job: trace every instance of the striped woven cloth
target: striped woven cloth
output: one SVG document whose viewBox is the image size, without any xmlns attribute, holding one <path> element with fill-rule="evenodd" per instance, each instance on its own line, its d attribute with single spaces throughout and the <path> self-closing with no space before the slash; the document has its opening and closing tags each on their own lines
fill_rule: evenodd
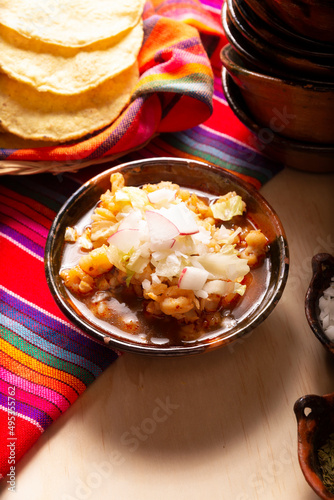
<svg viewBox="0 0 334 500">
<path fill-rule="evenodd" d="M 85 180 L 105 168 L 100 165 L 90 167 L 65 175 L 40 174 L 33 176 L 0 176 L 0 448 L 0 476 L 4 477 L 38 438 L 119 355 L 87 337 L 67 320 L 58 309 L 48 289 L 44 273 L 43 259 L 45 240 L 54 216 L 65 201 Z M 220 13 L 223 0 L 164 0 L 146 4 L 145 15 L 145 42 L 140 58 L 142 76 L 131 105 L 116 123 L 96 137 L 85 140 L 74 146 L 50 149 L 17 151 L 0 150 L 2 158 L 31 159 L 39 158 L 60 160 L 72 154 L 77 158 L 97 157 L 127 151 L 159 133 L 147 146 L 124 156 L 124 161 L 157 156 L 176 156 L 205 160 L 225 168 L 246 179 L 258 188 L 277 173 L 281 167 L 273 164 L 252 148 L 247 130 L 235 117 L 226 102 L 221 89 L 219 51 L 226 41 L 220 27 Z"/>
</svg>

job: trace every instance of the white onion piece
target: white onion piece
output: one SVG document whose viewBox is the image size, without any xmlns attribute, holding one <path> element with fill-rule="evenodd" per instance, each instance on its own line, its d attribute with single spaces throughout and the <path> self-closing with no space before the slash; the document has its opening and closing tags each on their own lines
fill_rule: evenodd
<svg viewBox="0 0 334 500">
<path fill-rule="evenodd" d="M 208 296 L 209 294 L 203 290 L 197 290 L 195 291 L 194 292 L 195 296 L 199 298 L 205 299 L 209 297 Z"/>
<path fill-rule="evenodd" d="M 141 210 L 136 209 L 134 210 L 133 210 L 127 215 L 122 219 L 119 225 L 118 230 L 125 229 L 139 229 L 139 225 L 141 220 L 142 220 L 142 215 L 140 211 Z"/>
<path fill-rule="evenodd" d="M 159 240 L 155 240 L 153 239 L 150 244 L 150 248 L 152 252 L 160 251 L 171 250 L 173 247 L 175 243 L 175 239 L 163 240 L 165 241 Z"/>
<path fill-rule="evenodd" d="M 175 199 L 176 197 L 176 191 L 171 189 L 166 188 L 162 188 L 147 194 L 150 203 L 155 204 L 160 204 L 167 203 Z"/>
<path fill-rule="evenodd" d="M 216 231 L 215 236 L 216 234 L 216 239 L 221 240 L 226 239 L 231 235 L 232 231 L 228 229 L 222 224 L 218 230 Z"/>
<path fill-rule="evenodd" d="M 121 229 L 117 231 L 112 235 L 108 239 L 109 244 L 115 246 L 124 253 L 128 253 L 132 248 L 136 248 L 140 245 L 141 237 L 141 232 L 137 229 L 133 229 L 127 228 L 129 229 Z"/>
<path fill-rule="evenodd" d="M 198 232 L 191 235 L 192 241 L 193 239 L 194 244 L 202 243 L 204 244 L 208 244 L 211 240 L 212 239 L 210 231 L 206 230 L 203 226 L 199 226 L 198 228 Z"/>
<path fill-rule="evenodd" d="M 334 325 L 331 325 L 327 328 L 326 333 L 327 337 L 332 341 L 334 342 Z"/>
<path fill-rule="evenodd" d="M 207 292 L 209 294 L 213 293 L 222 296 L 224 296 L 234 291 L 234 283 L 221 280 L 211 280 L 213 281 L 209 281 L 204 285 L 203 290 Z"/>
<path fill-rule="evenodd" d="M 86 232 L 84 232 L 77 240 L 81 248 L 87 250 L 92 250 L 93 248 L 93 244 L 91 240 L 88 236 Z"/>
<path fill-rule="evenodd" d="M 76 228 L 72 227 L 66 227 L 65 235 L 64 238 L 66 242 L 74 242 L 77 240 L 78 236 Z"/>
<path fill-rule="evenodd" d="M 322 325 L 324 332 L 330 340 L 334 342 L 334 277 L 333 277 L 330 285 L 323 293 L 319 300 L 320 315 L 319 315 Z"/>
<path fill-rule="evenodd" d="M 192 290 L 194 291 L 203 289 L 209 274 L 206 270 L 194 267 L 184 267 L 181 273 L 178 283 L 178 287 L 187 290 Z"/>
</svg>

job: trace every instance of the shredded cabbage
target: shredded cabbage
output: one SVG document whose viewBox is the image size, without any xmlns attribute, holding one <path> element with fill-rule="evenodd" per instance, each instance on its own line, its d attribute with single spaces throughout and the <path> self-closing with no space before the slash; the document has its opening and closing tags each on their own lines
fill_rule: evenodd
<svg viewBox="0 0 334 500">
<path fill-rule="evenodd" d="M 194 257 L 204 268 L 216 278 L 233 281 L 242 280 L 243 278 L 250 270 L 246 260 L 240 258 L 235 254 L 227 254 L 219 252 L 220 253 L 208 253 L 202 256 Z"/>
<path fill-rule="evenodd" d="M 240 195 L 236 195 L 231 197 L 224 200 L 218 200 L 214 203 L 211 206 L 212 211 L 214 218 L 222 220 L 227 221 L 231 220 L 234 216 L 238 215 L 242 215 L 245 208 L 245 204 L 242 199 Z"/>
</svg>

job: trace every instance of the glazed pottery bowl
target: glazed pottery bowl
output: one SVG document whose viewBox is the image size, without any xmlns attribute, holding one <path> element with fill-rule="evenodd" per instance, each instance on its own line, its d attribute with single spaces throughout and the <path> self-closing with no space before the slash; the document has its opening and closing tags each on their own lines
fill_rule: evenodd
<svg viewBox="0 0 334 500">
<path fill-rule="evenodd" d="M 247 68 L 231 45 L 227 45 L 222 49 L 221 58 L 223 65 L 239 88 L 248 108 L 259 124 L 269 128 L 283 136 L 305 142 L 327 144 L 334 144 L 334 127 L 332 127 L 332 121 L 334 114 L 334 85 L 313 82 L 309 80 L 290 80 Z"/>
<path fill-rule="evenodd" d="M 294 44 L 290 41 L 280 37 L 269 27 L 263 26 L 263 24 L 254 22 L 251 25 L 251 19 L 247 13 L 241 14 L 242 8 L 237 9 L 235 6 L 235 0 L 229 0 L 224 5 L 222 11 L 222 22 L 226 36 L 229 42 L 243 59 L 244 58 L 252 64 L 255 70 L 259 69 L 274 75 L 282 75 L 283 78 L 290 79 L 292 73 L 294 79 L 312 79 L 319 82 L 324 80 L 329 82 L 333 81 L 334 76 L 333 53 L 326 53 L 310 52 L 308 46 L 302 43 Z"/>
<path fill-rule="evenodd" d="M 306 44 L 312 40 L 317 47 L 330 47 L 333 43 L 333 33 L 331 26 L 333 26 L 333 5 L 331 0 L 309 0 L 312 5 L 313 12 L 310 16 L 310 8 L 307 7 L 308 0 L 297 2 L 292 2 L 288 0 L 244 0 L 247 4 L 259 17 L 265 21 L 276 30 L 285 36 L 297 40 L 305 40 Z M 314 21 L 320 17 L 323 19 L 327 16 L 327 18 L 317 26 L 311 27 L 310 25 L 320 21 Z M 299 13 L 304 4 L 305 9 L 303 14 Z M 298 19 L 295 18 L 295 14 L 298 9 Z M 314 13 L 315 10 L 322 11 Z M 331 30 L 329 32 L 328 26 Z"/>
<path fill-rule="evenodd" d="M 334 433 L 334 393 L 325 396 L 311 395 L 307 395 L 297 400 L 294 406 L 294 411 L 296 416 L 298 428 L 298 456 L 301 469 L 307 481 L 320 498 L 324 500 L 334 499 L 334 494 L 330 492 L 323 482 L 323 476 L 320 462 L 318 452 L 321 447 L 325 445 L 330 435 Z"/>
<path fill-rule="evenodd" d="M 320 312 L 319 305 L 319 300 L 323 293 L 330 285 L 331 281 L 334 276 L 334 258 L 332 255 L 325 253 L 315 254 L 312 260 L 312 278 L 307 291 L 305 301 L 305 311 L 307 319 L 312 330 L 317 338 L 330 353 L 334 354 L 334 341 L 329 339 L 325 333 L 319 317 Z"/>
<path fill-rule="evenodd" d="M 268 5 L 287 26 L 306 37 L 316 40 L 327 42 L 334 44 L 334 3 L 330 0 L 300 0 L 296 1 L 286 0 L 265 0 Z"/>
<path fill-rule="evenodd" d="M 281 163 L 289 167 L 304 171 L 320 173 L 334 172 L 334 145 L 325 145 L 298 141 L 286 138 L 275 132 L 270 127 L 264 127 L 258 123 L 247 107 L 239 88 L 233 80 L 225 68 L 223 68 L 222 75 L 223 88 L 225 96 L 232 110 L 242 123 L 249 129 L 250 133 L 248 142 L 250 146 L 250 155 L 254 154 L 252 147 L 254 147 L 275 162 Z"/>
<path fill-rule="evenodd" d="M 270 60 L 275 59 L 275 67 L 279 61 L 283 70 L 291 65 L 290 59 L 298 64 L 297 68 L 301 70 L 301 76 L 309 75 L 315 78 L 326 77 L 329 79 L 334 79 L 334 46 L 330 49 L 328 46 L 320 47 L 312 41 L 293 39 L 287 37 L 278 32 L 260 18 L 250 9 L 245 0 L 227 0 L 226 3 L 227 14 L 236 31 L 240 34 L 253 50 L 261 54 L 261 58 L 267 57 Z"/>
<path fill-rule="evenodd" d="M 162 356 L 177 356 L 200 353 L 225 346 L 241 338 L 262 322 L 275 307 L 284 289 L 288 272 L 288 251 L 284 230 L 275 212 L 257 190 L 236 176 L 221 168 L 201 162 L 171 158 L 152 158 L 123 164 L 106 171 L 84 184 L 65 204 L 57 215 L 50 230 L 45 249 L 45 271 L 48 284 L 54 298 L 66 316 L 87 334 L 108 346 L 123 351 L 130 351 L 142 354 Z M 183 341 L 179 338 L 173 342 L 163 339 L 164 325 L 161 326 L 161 338 L 142 338 L 143 335 L 124 335 L 122 331 L 108 324 L 97 323 L 79 307 L 76 300 L 65 287 L 59 274 L 65 252 L 64 235 L 67 227 L 77 226 L 85 215 L 94 209 L 100 197 L 110 186 L 110 174 L 117 172 L 123 173 L 126 186 L 140 186 L 147 183 L 156 183 L 164 180 L 174 182 L 191 191 L 199 191 L 210 198 L 222 195 L 233 190 L 242 197 L 247 206 L 247 215 L 254 225 L 262 230 L 270 242 L 269 249 L 263 264 L 252 272 L 253 278 L 244 296 L 233 310 L 233 325 L 222 326 L 204 334 L 192 341 Z"/>
</svg>

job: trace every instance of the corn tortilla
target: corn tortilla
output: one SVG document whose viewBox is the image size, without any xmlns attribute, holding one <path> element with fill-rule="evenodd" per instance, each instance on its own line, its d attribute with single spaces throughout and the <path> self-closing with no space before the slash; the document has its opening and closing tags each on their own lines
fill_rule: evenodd
<svg viewBox="0 0 334 500">
<path fill-rule="evenodd" d="M 81 47 L 89 45 L 97 41 L 115 36 L 136 25 L 141 17 L 145 0 L 0 0 L 0 23 L 5 26 L 14 30 L 26 37 L 50 43 L 72 47 Z"/>
<path fill-rule="evenodd" d="M 12 30 L 0 25 L 0 69 L 9 76 L 17 80 L 28 84 L 41 91 L 46 91 L 64 95 L 71 95 L 85 91 L 97 86 L 106 80 L 117 75 L 134 64 L 137 58 L 143 39 L 143 24 L 141 20 L 137 25 L 126 32 L 123 36 L 101 41 L 82 49 L 61 47 L 26 38 Z"/>
<path fill-rule="evenodd" d="M 45 147 L 52 146 L 56 146 L 55 142 L 40 141 L 36 141 L 28 139 L 24 139 L 16 135 L 0 130 L 0 148 L 5 149 L 25 149 Z"/>
<path fill-rule="evenodd" d="M 129 103 L 133 89 L 139 78 L 138 62 L 114 78 L 107 80 L 95 88 L 73 96 L 67 96 L 57 95 L 46 92 L 41 93 L 28 85 L 14 80 L 4 74 L 0 74 L 0 124 L 4 130 L 25 139 L 65 142 L 69 140 L 80 138 L 109 124 L 115 120 L 125 106 Z"/>
</svg>

